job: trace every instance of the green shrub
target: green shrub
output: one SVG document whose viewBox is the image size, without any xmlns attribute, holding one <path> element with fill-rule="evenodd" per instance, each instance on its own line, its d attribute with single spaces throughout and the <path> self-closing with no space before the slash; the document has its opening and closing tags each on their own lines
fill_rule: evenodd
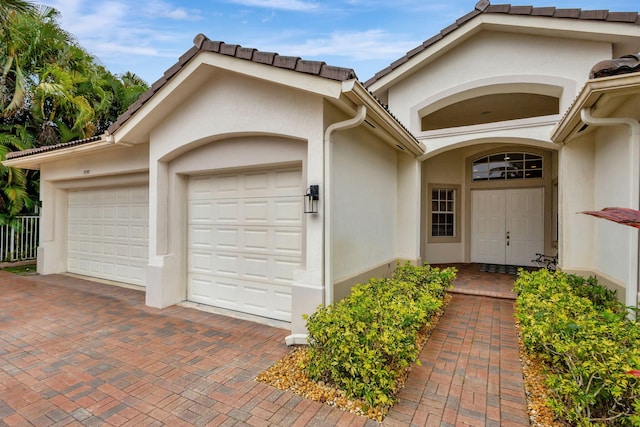
<svg viewBox="0 0 640 427">
<path fill-rule="evenodd" d="M 418 332 L 442 306 L 445 294 L 455 276 L 455 269 L 436 269 L 427 265 L 418 267 L 407 264 L 398 267 L 391 279 L 372 279 L 367 283 L 356 285 L 348 297 L 330 306 L 320 306 L 316 312 L 307 318 L 307 327 L 309 334 L 309 352 L 310 362 L 307 369 L 310 378 L 335 384 L 350 396 L 364 400 L 373 406 L 387 406 L 393 403 L 398 387 L 398 380 L 415 361 L 420 351 L 416 342 Z"/>
<path fill-rule="evenodd" d="M 538 355 L 548 368 L 547 384 L 553 393 L 549 403 L 559 417 L 571 425 L 614 425 L 619 426 L 640 425 L 640 379 L 628 373 L 640 367 L 640 326 L 636 321 L 627 319 L 625 307 L 614 299 L 615 295 L 606 291 L 593 279 L 585 280 L 576 276 L 541 270 L 533 273 L 520 272 L 514 288 L 518 294 L 516 316 L 520 322 L 523 343 L 528 352 Z"/>
</svg>

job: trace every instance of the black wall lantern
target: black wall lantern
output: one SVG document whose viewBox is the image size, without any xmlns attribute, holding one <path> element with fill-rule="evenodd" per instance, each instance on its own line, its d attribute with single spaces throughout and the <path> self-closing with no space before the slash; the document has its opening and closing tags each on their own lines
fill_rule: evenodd
<svg viewBox="0 0 640 427">
<path fill-rule="evenodd" d="M 307 194 L 304 195 L 304 213 L 318 213 L 319 189 L 319 185 L 311 185 L 307 190 Z"/>
</svg>

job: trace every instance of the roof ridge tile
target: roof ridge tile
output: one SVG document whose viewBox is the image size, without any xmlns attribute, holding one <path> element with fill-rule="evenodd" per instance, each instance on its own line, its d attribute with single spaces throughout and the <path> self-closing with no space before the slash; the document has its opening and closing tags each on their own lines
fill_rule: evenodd
<svg viewBox="0 0 640 427">
<path fill-rule="evenodd" d="M 320 75 L 319 74 L 323 65 L 326 63 L 322 61 L 308 60 L 304 60 L 302 59 L 297 62 L 296 67 L 296 71 L 308 74 Z"/>
<path fill-rule="evenodd" d="M 295 70 L 297 63 L 300 59 L 299 57 L 287 56 L 277 55 L 274 59 L 273 65 L 277 67 L 286 69 Z"/>
<path fill-rule="evenodd" d="M 553 17 L 555 13 L 556 8 L 554 7 L 534 7 L 531 11 L 531 16 L 538 16 Z"/>
<path fill-rule="evenodd" d="M 511 6 L 510 11 L 509 9 L 509 14 L 520 15 L 531 15 L 532 9 L 533 11 L 533 6 Z"/>
<path fill-rule="evenodd" d="M 638 12 L 608 12 L 607 21 L 614 22 L 635 23 L 638 18 Z"/>
<path fill-rule="evenodd" d="M 579 19 L 582 12 L 582 10 L 578 8 L 556 8 L 555 12 L 553 16 L 555 18 L 556 18 Z"/>
<path fill-rule="evenodd" d="M 224 55 L 231 56 L 236 56 L 236 53 L 239 46 L 238 44 L 233 44 L 221 43 L 219 53 Z"/>
</svg>

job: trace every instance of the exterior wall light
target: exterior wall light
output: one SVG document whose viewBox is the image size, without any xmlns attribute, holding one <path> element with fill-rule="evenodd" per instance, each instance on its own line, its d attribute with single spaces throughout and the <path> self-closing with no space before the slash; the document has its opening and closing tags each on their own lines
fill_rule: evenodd
<svg viewBox="0 0 640 427">
<path fill-rule="evenodd" d="M 304 196 L 304 213 L 318 213 L 319 189 L 319 185 L 310 185 L 307 192 Z"/>
</svg>

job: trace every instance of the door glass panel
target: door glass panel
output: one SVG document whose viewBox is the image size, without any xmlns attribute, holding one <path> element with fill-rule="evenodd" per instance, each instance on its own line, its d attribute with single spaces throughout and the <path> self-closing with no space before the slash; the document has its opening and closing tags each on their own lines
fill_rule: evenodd
<svg viewBox="0 0 640 427">
<path fill-rule="evenodd" d="M 507 152 L 490 155 L 473 161 L 472 168 L 472 181 L 495 180 L 528 179 L 543 177 L 543 158 L 539 155 L 530 153 Z"/>
</svg>

